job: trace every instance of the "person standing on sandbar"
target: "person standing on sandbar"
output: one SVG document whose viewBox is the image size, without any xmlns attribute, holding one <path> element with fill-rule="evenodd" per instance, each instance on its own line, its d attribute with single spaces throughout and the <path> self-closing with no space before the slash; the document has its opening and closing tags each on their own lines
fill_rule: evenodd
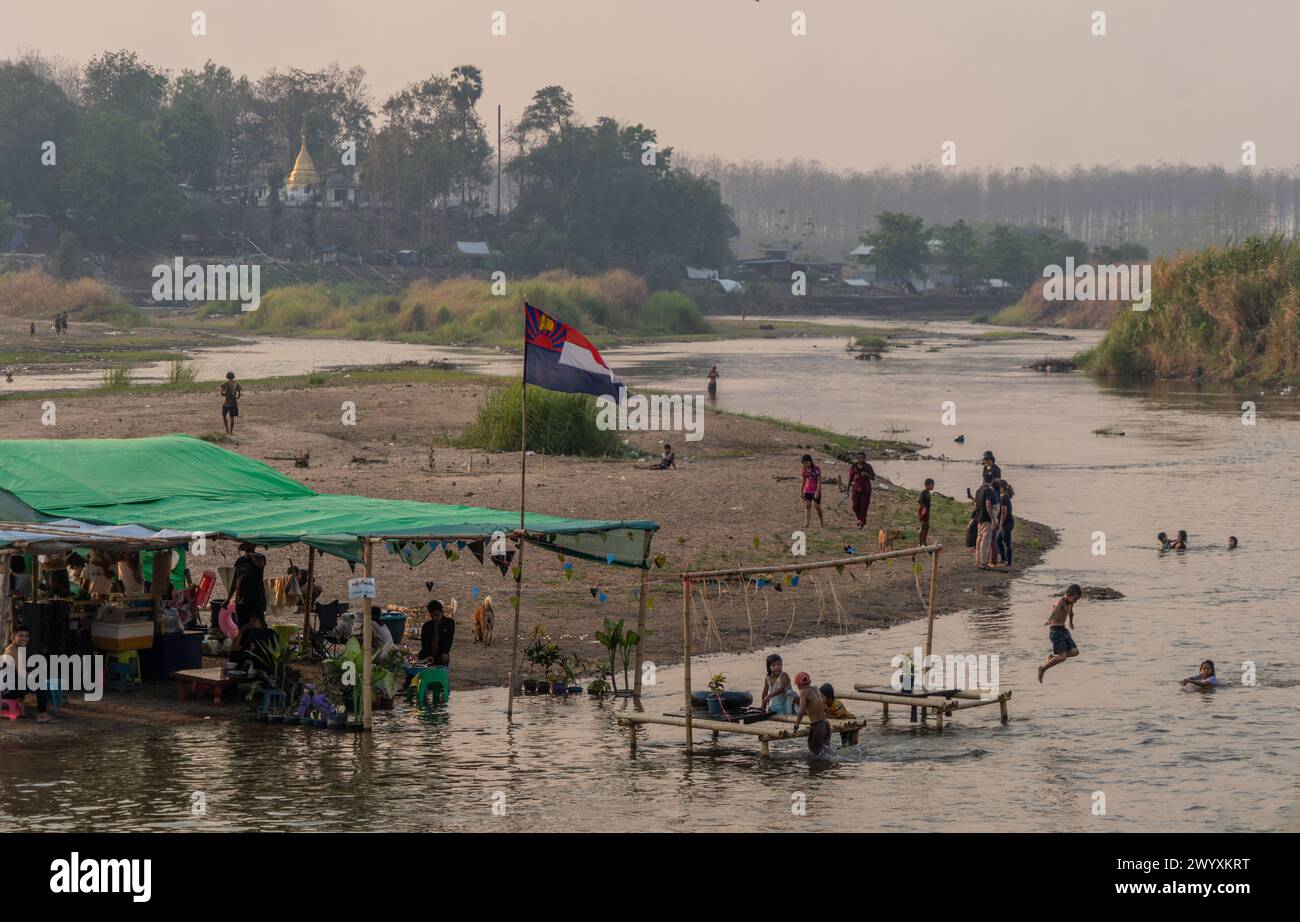
<svg viewBox="0 0 1300 922">
<path fill-rule="evenodd" d="M 242 389 L 235 379 L 235 375 L 232 371 L 226 373 L 226 381 L 221 384 L 220 391 L 223 400 L 222 413 L 226 434 L 233 435 L 235 419 L 239 414 L 238 401 L 242 394 Z"/>
</svg>

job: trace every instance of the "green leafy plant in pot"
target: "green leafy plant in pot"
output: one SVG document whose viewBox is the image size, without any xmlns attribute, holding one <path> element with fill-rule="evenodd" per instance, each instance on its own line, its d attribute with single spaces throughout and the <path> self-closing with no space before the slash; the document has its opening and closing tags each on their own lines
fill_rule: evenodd
<svg viewBox="0 0 1300 922">
<path fill-rule="evenodd" d="M 605 648 L 608 659 L 608 668 L 607 672 L 613 683 L 613 690 L 616 695 L 618 691 L 615 674 L 616 668 L 616 659 L 624 641 L 624 621 L 620 620 L 616 622 L 609 618 L 605 618 L 601 629 L 595 633 L 595 639 Z M 625 668 L 625 687 L 627 685 Z"/>
<path fill-rule="evenodd" d="M 558 645 L 552 642 L 546 634 L 543 626 L 537 625 L 534 629 L 534 639 L 524 651 L 524 658 L 542 674 L 542 681 L 533 676 L 524 680 L 525 691 L 532 693 L 544 693 L 551 690 L 551 676 L 557 663 L 563 655 Z"/>
<path fill-rule="evenodd" d="M 722 695 L 726 688 L 726 675 L 718 673 L 712 676 L 707 688 L 712 692 L 712 696 L 707 699 L 708 713 L 712 716 L 725 716 L 725 709 L 723 703 Z"/>
</svg>

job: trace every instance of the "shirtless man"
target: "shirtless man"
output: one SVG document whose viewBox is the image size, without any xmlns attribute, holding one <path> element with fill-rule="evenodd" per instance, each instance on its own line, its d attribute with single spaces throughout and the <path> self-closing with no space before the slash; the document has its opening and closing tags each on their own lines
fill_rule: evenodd
<svg viewBox="0 0 1300 922">
<path fill-rule="evenodd" d="M 831 731 L 830 725 L 825 715 L 825 706 L 820 690 L 812 686 L 809 674 L 801 671 L 794 679 L 798 692 L 794 731 L 797 732 L 801 721 L 807 715 L 809 722 L 808 749 L 815 756 L 829 746 Z"/>
<path fill-rule="evenodd" d="M 1073 606 L 1081 597 L 1080 585 L 1072 584 L 1061 599 L 1056 603 L 1046 624 L 1049 625 L 1049 636 L 1052 646 L 1052 653 L 1043 665 L 1038 668 L 1038 681 L 1042 684 L 1045 671 L 1050 668 L 1078 655 L 1079 651 L 1071 635 L 1073 627 Z"/>
</svg>

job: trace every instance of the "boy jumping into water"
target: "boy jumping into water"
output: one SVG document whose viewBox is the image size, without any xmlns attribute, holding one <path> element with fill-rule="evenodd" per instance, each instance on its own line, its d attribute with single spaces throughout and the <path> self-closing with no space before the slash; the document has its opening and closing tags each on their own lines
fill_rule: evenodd
<svg viewBox="0 0 1300 922">
<path fill-rule="evenodd" d="M 808 749 L 814 755 L 820 754 L 829 744 L 831 731 L 829 722 L 826 718 L 824 700 L 820 690 L 812 686 L 809 674 L 801 671 L 794 679 L 798 690 L 796 719 L 793 732 L 797 733 L 801 721 L 807 715 L 809 722 L 809 734 L 807 740 Z"/>
<path fill-rule="evenodd" d="M 1045 671 L 1078 655 L 1079 651 L 1071 635 L 1073 627 L 1073 606 L 1081 597 L 1081 587 L 1077 584 L 1072 584 L 1061 599 L 1056 603 L 1046 624 L 1049 625 L 1049 636 L 1052 646 L 1052 653 L 1043 665 L 1038 668 L 1038 681 L 1042 684 Z"/>
</svg>

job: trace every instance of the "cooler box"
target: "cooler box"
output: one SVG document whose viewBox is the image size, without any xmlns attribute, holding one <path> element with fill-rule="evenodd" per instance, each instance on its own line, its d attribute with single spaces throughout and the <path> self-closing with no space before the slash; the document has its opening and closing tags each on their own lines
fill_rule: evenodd
<svg viewBox="0 0 1300 922">
<path fill-rule="evenodd" d="M 94 621 L 91 625 L 91 635 L 94 646 L 100 650 L 116 651 L 150 649 L 153 645 L 155 626 L 152 621 L 138 621 L 118 623 L 109 623 Z"/>
</svg>

